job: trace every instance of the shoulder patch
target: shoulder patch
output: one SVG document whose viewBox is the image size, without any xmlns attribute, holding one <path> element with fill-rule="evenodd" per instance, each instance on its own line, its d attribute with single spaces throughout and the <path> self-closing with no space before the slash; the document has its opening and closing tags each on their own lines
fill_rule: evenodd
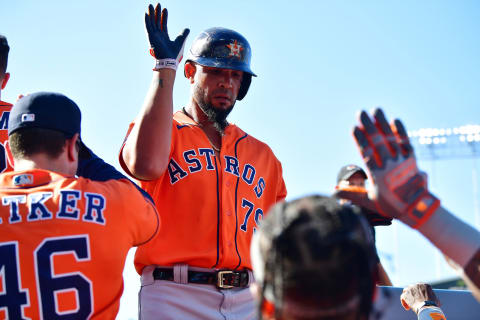
<svg viewBox="0 0 480 320">
<path fill-rule="evenodd" d="M 13 177 L 13 185 L 18 186 L 28 185 L 33 184 L 33 175 L 31 174 L 21 174 Z"/>
</svg>

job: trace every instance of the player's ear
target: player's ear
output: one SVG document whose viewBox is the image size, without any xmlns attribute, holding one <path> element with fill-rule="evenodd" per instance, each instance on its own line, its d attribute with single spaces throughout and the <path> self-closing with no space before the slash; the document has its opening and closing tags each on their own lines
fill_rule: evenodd
<svg viewBox="0 0 480 320">
<path fill-rule="evenodd" d="M 68 159 L 73 162 L 78 160 L 78 155 L 79 149 L 77 145 L 77 142 L 79 138 L 79 134 L 77 132 L 72 138 L 68 139 L 67 139 L 66 143 L 67 153 Z"/>
<path fill-rule="evenodd" d="M 196 72 L 196 68 L 195 64 L 191 62 L 187 62 L 186 64 L 185 62 L 184 71 L 185 77 L 190 80 L 190 83 L 193 83 L 195 74 Z"/>
<path fill-rule="evenodd" d="M 9 145 L 9 141 L 7 140 L 5 144 L 5 147 L 8 161 L 13 168 L 14 165 L 14 158 L 11 149 Z"/>
<path fill-rule="evenodd" d="M 1 89 L 2 91 L 5 87 L 7 83 L 10 78 L 10 73 L 5 73 L 4 77 L 1 84 Z"/>
</svg>

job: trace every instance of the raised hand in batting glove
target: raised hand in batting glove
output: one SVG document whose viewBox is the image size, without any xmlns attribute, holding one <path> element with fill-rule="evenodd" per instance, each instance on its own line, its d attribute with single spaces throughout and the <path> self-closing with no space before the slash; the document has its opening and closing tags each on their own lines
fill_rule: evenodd
<svg viewBox="0 0 480 320">
<path fill-rule="evenodd" d="M 149 53 L 156 58 L 156 64 L 154 70 L 158 71 L 163 68 L 169 68 L 175 70 L 183 57 L 184 45 L 187 37 L 190 31 L 189 29 L 184 29 L 182 33 L 176 37 L 174 41 L 170 40 L 167 27 L 168 12 L 166 8 L 161 9 L 159 2 L 155 8 L 150 3 L 147 14 L 145 12 L 145 24 L 151 48 Z"/>
<path fill-rule="evenodd" d="M 397 119 L 390 126 L 381 109 L 375 109 L 372 119 L 364 110 L 360 113 L 359 120 L 360 124 L 354 128 L 353 134 L 367 167 L 374 186 L 369 192 L 367 197 L 363 194 L 356 192 L 338 190 L 336 196 L 349 200 L 354 204 L 361 206 L 371 201 L 379 213 L 387 217 L 396 218 L 414 228 L 418 228 L 427 221 L 440 205 L 440 201 L 427 190 L 426 175 L 418 170 L 414 152 L 403 124 Z"/>
</svg>

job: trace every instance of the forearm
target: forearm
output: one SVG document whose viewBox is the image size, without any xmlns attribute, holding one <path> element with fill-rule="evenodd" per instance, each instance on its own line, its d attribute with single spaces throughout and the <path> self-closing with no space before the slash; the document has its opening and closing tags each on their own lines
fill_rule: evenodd
<svg viewBox="0 0 480 320">
<path fill-rule="evenodd" d="M 393 285 L 388 275 L 380 262 L 377 263 L 378 273 L 379 278 L 377 284 L 381 286 L 393 286 Z"/>
<path fill-rule="evenodd" d="M 463 271 L 466 276 L 477 291 L 480 287 L 480 232 L 459 219 L 442 207 L 439 207 L 432 217 L 418 230 L 448 257 L 456 263 Z"/>
<path fill-rule="evenodd" d="M 164 171 L 168 163 L 168 158 L 170 150 L 172 125 L 173 101 L 173 88 L 175 76 L 175 71 L 170 69 L 163 69 L 154 73 L 150 87 L 141 110 L 136 119 L 135 124 L 131 132 L 126 141 L 122 154 L 125 162 L 128 168 L 133 175 L 140 179 L 151 180 L 159 177 Z"/>
<path fill-rule="evenodd" d="M 459 219 L 442 207 L 439 207 L 429 220 L 422 226 L 418 230 L 446 255 L 458 264 L 463 267 L 471 260 L 473 256 L 480 247 L 480 233 L 472 227 Z"/>
<path fill-rule="evenodd" d="M 444 314 L 441 308 L 437 307 L 431 307 L 427 308 L 424 308 L 419 311 L 417 318 L 419 320 L 433 320 L 431 319 L 445 320 L 447 319 Z"/>
</svg>

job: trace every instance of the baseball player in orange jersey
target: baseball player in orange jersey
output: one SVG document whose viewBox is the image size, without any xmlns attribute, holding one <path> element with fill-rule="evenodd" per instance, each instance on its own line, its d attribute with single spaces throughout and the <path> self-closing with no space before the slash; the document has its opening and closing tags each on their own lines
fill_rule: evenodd
<svg viewBox="0 0 480 320">
<path fill-rule="evenodd" d="M 154 197 L 164 228 L 150 243 L 138 249 L 135 258 L 136 269 L 142 276 L 142 287 L 140 293 L 140 319 L 251 319 L 255 317 L 254 302 L 248 287 L 253 280 L 249 254 L 250 240 L 260 221 L 273 204 L 284 199 L 286 194 L 281 165 L 268 146 L 234 125 L 225 121 L 236 100 L 241 100 L 247 93 L 253 74 L 250 68 L 251 51 L 247 40 L 237 32 L 222 28 L 214 28 L 203 31 L 194 42 L 184 68 L 184 74 L 192 86 L 190 102 L 183 110 L 175 113 L 172 120 L 173 104 L 172 92 L 177 66 L 183 55 L 183 45 L 189 32 L 187 28 L 174 41 L 170 41 L 167 32 L 167 11 L 158 5 L 155 9 L 150 5 L 145 21 L 152 53 L 156 59 L 152 83 L 143 107 L 129 130 L 120 155 L 120 162 L 125 171 L 139 180 L 140 185 Z"/>
<path fill-rule="evenodd" d="M 8 162 L 5 150 L 5 145 L 8 139 L 8 120 L 10 111 L 12 104 L 5 102 L 1 100 L 1 92 L 5 87 L 7 83 L 10 78 L 10 73 L 6 72 L 8 61 L 9 47 L 7 39 L 2 35 L 0 35 L 0 173 L 13 170 L 12 165 Z"/>
<path fill-rule="evenodd" d="M 148 241 L 157 232 L 159 221 L 152 200 L 123 175 L 94 155 L 80 140 L 80 111 L 73 101 L 60 94 L 40 92 L 23 97 L 13 106 L 9 121 L 9 142 L 6 153 L 13 159 L 15 171 L 0 175 L 0 319 L 115 319 L 123 289 L 122 273 L 127 253 L 130 248 Z"/>
</svg>

